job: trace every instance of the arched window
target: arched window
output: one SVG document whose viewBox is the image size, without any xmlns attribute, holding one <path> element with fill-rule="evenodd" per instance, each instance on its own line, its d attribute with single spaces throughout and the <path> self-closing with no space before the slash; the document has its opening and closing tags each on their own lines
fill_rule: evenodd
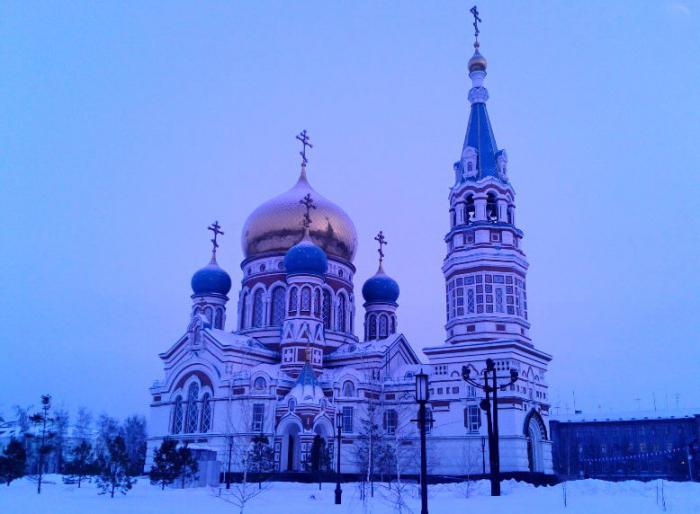
<svg viewBox="0 0 700 514">
<path fill-rule="evenodd" d="M 212 416 L 211 415 L 211 404 L 210 397 L 209 393 L 205 393 L 202 400 L 201 414 L 200 425 L 200 432 L 205 433 L 209 431 L 211 427 Z"/>
<path fill-rule="evenodd" d="M 348 380 L 343 383 L 342 392 L 343 396 L 348 397 L 354 397 L 355 395 L 355 388 L 353 382 L 349 380 Z"/>
<path fill-rule="evenodd" d="M 289 304 L 289 308 L 288 310 L 289 314 L 296 314 L 298 305 L 298 287 L 292 287 L 290 291 Z"/>
<path fill-rule="evenodd" d="M 371 340 L 376 339 L 377 331 L 377 329 L 376 316 L 372 314 L 372 315 L 369 316 L 368 327 L 368 339 Z"/>
<path fill-rule="evenodd" d="M 341 331 L 345 331 L 346 304 L 345 296 L 341 294 L 338 298 L 338 302 L 336 318 L 336 330 Z"/>
<path fill-rule="evenodd" d="M 398 416 L 396 410 L 391 409 L 384 412 L 384 417 L 383 421 L 384 429 L 388 435 L 395 435 L 398 423 Z"/>
<path fill-rule="evenodd" d="M 210 324 L 212 324 L 214 320 L 213 311 L 212 307 L 207 307 L 205 310 L 205 316 L 207 320 Z"/>
<path fill-rule="evenodd" d="M 386 338 L 388 335 L 388 320 L 386 315 L 380 315 L 379 320 L 379 338 Z"/>
<path fill-rule="evenodd" d="M 171 432 L 174 434 L 178 434 L 182 431 L 183 423 L 183 410 L 182 397 L 177 395 L 173 408 L 173 412 Z"/>
<path fill-rule="evenodd" d="M 322 310 L 323 324 L 325 329 L 331 329 L 331 311 L 332 313 L 331 304 L 331 295 L 329 291 L 324 289 L 322 295 Z"/>
<path fill-rule="evenodd" d="M 391 318 L 391 325 L 390 334 L 395 334 L 396 332 L 396 318 L 397 317 L 393 316 Z"/>
<path fill-rule="evenodd" d="M 223 329 L 223 309 L 217 309 L 216 313 L 216 317 L 215 321 L 214 328 L 221 329 Z"/>
<path fill-rule="evenodd" d="M 321 309 L 321 294 L 319 289 L 316 289 L 314 293 L 314 309 L 313 307 L 315 317 L 320 317 Z"/>
<path fill-rule="evenodd" d="M 468 224 L 474 219 L 475 213 L 475 205 L 473 196 L 469 195 L 466 202 L 465 209 L 465 223 Z"/>
<path fill-rule="evenodd" d="M 451 209 L 450 216 L 451 227 L 454 227 L 456 224 L 456 213 L 453 209 L 452 211 Z"/>
<path fill-rule="evenodd" d="M 196 432 L 198 420 L 198 404 L 199 385 L 194 382 L 190 384 L 188 391 L 187 408 L 185 424 L 185 433 L 191 433 Z"/>
<path fill-rule="evenodd" d="M 241 329 L 246 329 L 247 307 L 248 295 L 246 292 L 242 297 L 241 301 L 240 316 L 239 324 Z"/>
<path fill-rule="evenodd" d="M 469 161 L 467 164 L 467 171 L 469 171 L 469 172 L 473 171 L 473 162 Z"/>
<path fill-rule="evenodd" d="M 493 223 L 498 222 L 498 208 L 496 196 L 492 193 L 488 193 L 487 198 L 486 212 L 487 220 Z"/>
<path fill-rule="evenodd" d="M 301 295 L 300 308 L 301 312 L 305 313 L 309 313 L 311 310 L 311 292 L 310 288 L 304 287 L 301 291 Z"/>
<path fill-rule="evenodd" d="M 262 377 L 257 377 L 254 382 L 254 389 L 258 391 L 264 391 L 266 388 L 266 380 Z"/>
<path fill-rule="evenodd" d="M 264 327 L 264 313 L 263 290 L 259 289 L 255 291 L 253 298 L 253 327 Z"/>
<path fill-rule="evenodd" d="M 282 326 L 284 318 L 285 298 L 285 292 L 284 287 L 280 286 L 274 288 L 272 292 L 271 315 L 271 325 L 277 327 Z"/>
</svg>

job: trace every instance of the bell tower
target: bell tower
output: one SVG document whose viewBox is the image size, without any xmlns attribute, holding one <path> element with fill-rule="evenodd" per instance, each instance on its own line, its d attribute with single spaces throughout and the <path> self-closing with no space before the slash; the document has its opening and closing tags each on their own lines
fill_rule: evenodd
<svg viewBox="0 0 700 514">
<path fill-rule="evenodd" d="M 515 193 L 508 176 L 508 159 L 505 149 L 498 149 L 486 106 L 489 95 L 483 84 L 486 76 L 487 62 L 480 52 L 477 40 L 474 53 L 468 64 L 472 86 L 469 92 L 470 116 L 460 158 L 454 165 L 455 181 L 449 192 L 449 207 L 450 229 L 445 238 L 447 254 L 442 268 L 446 285 L 446 342 L 452 343 L 479 342 L 508 336 L 530 345 L 527 306 L 526 277 L 528 263 L 521 246 L 523 232 L 517 227 L 515 219 Z"/>
</svg>

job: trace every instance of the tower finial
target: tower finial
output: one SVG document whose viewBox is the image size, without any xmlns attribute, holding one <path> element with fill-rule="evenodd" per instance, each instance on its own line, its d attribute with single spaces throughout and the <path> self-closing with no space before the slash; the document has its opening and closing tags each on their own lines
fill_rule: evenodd
<svg viewBox="0 0 700 514">
<path fill-rule="evenodd" d="M 307 156 L 306 155 L 306 151 L 307 147 L 312 148 L 314 147 L 310 142 L 310 138 L 307 133 L 306 128 L 295 137 L 302 143 L 302 151 L 299 153 L 302 158 L 302 168 L 305 168 L 308 162 Z"/>
<path fill-rule="evenodd" d="M 388 244 L 382 230 L 381 229 L 374 239 L 378 242 L 379 246 L 378 250 L 379 258 L 379 270 L 383 270 L 383 266 L 384 254 L 383 247 Z"/>
<path fill-rule="evenodd" d="M 305 212 L 303 216 L 303 225 L 305 233 L 306 238 L 309 234 L 310 225 L 312 221 L 310 214 L 311 209 L 315 209 L 317 208 L 312 198 L 310 193 L 307 193 L 300 202 L 305 208 Z"/>
<path fill-rule="evenodd" d="M 224 235 L 224 233 L 221 229 L 221 227 L 218 222 L 217 220 L 206 229 L 210 230 L 213 234 L 213 238 L 210 240 L 212 244 L 212 261 L 215 261 L 216 257 L 216 252 L 219 246 L 217 239 L 218 235 Z"/>
<path fill-rule="evenodd" d="M 474 47 L 477 48 L 480 46 L 478 39 L 480 32 L 478 24 L 482 22 L 476 4 L 470 10 L 474 18 L 473 24 L 474 30 L 474 36 L 475 38 Z"/>
</svg>

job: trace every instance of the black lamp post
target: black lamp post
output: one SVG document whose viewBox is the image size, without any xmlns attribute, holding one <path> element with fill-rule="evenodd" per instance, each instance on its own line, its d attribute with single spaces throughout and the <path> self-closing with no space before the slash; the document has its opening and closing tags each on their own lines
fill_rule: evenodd
<svg viewBox="0 0 700 514">
<path fill-rule="evenodd" d="M 342 500 L 341 477 L 340 471 L 341 453 L 341 441 L 343 417 L 342 412 L 338 411 L 336 414 L 336 427 L 337 449 L 336 476 L 335 501 L 335 505 L 340 505 Z"/>
<path fill-rule="evenodd" d="M 500 464 L 499 441 L 498 412 L 498 389 L 504 390 L 518 380 L 518 372 L 512 368 L 510 371 L 510 377 L 508 382 L 499 384 L 497 380 L 497 372 L 494 361 L 490 358 L 486 360 L 486 366 L 482 373 L 483 375 L 483 384 L 480 384 L 470 377 L 471 371 L 468 366 L 462 366 L 462 376 L 465 381 L 471 385 L 484 391 L 485 393 L 485 399 L 480 402 L 480 408 L 486 412 L 489 446 L 491 493 L 492 496 L 500 496 Z"/>
<path fill-rule="evenodd" d="M 418 422 L 420 431 L 421 451 L 421 467 L 420 471 L 421 493 L 421 514 L 428 514 L 427 466 L 426 445 L 426 404 L 429 399 L 428 384 L 428 375 L 421 371 L 416 376 L 416 400 L 419 405 Z"/>
</svg>

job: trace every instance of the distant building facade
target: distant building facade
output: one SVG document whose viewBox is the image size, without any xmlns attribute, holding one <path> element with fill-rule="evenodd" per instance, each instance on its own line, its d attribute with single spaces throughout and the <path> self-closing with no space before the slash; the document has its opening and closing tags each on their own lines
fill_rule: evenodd
<svg viewBox="0 0 700 514">
<path fill-rule="evenodd" d="M 550 421 L 555 473 L 562 478 L 592 478 L 615 480 L 664 478 L 674 480 L 700 480 L 700 408 L 695 411 L 667 413 L 655 412 L 620 415 L 607 415 L 603 414 L 592 416 L 579 415 Z"/>
</svg>

